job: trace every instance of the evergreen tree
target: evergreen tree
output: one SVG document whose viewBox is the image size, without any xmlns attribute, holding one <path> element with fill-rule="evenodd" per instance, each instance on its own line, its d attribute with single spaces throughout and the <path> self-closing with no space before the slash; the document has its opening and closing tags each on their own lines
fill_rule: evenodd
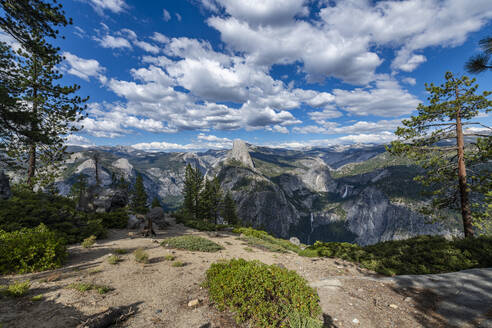
<svg viewBox="0 0 492 328">
<path fill-rule="evenodd" d="M 217 224 L 220 202 L 221 204 L 222 192 L 217 177 L 211 180 L 206 179 L 204 188 L 200 194 L 200 199 L 199 203 L 200 209 L 200 219 L 207 220 Z"/>
<path fill-rule="evenodd" d="M 77 180 L 76 181 L 71 187 L 70 192 L 70 196 L 78 203 L 83 194 L 87 189 L 88 185 L 87 181 L 87 177 L 83 174 L 81 174 L 77 176 Z"/>
<path fill-rule="evenodd" d="M 479 218 L 482 213 L 472 213 L 471 193 L 478 193 L 474 200 L 479 203 L 487 200 L 483 195 L 483 186 L 490 186 L 492 175 L 489 165 L 483 165 L 491 160 L 492 138 L 490 133 L 479 133 L 468 131 L 464 131 L 463 126 L 474 125 L 491 130 L 480 122 L 470 120 L 477 116 L 480 112 L 490 112 L 492 104 L 487 98 L 491 93 L 486 91 L 479 95 L 474 94 L 479 86 L 475 84 L 475 79 L 470 80 L 467 76 L 456 78 L 448 71 L 445 76 L 446 82 L 440 86 L 426 84 L 426 90 L 430 93 L 428 106 L 422 104 L 418 105 L 418 115 L 402 122 L 404 126 L 397 129 L 395 134 L 401 139 L 393 142 L 388 150 L 394 154 L 408 156 L 422 166 L 426 171 L 425 175 L 418 176 L 416 180 L 431 188 L 432 202 L 431 207 L 426 208 L 426 214 L 432 214 L 432 208 L 447 208 L 460 210 L 462 218 L 465 237 L 473 236 L 473 218 Z M 468 136 L 477 138 L 475 142 L 465 146 L 465 139 Z M 488 208 L 486 203 L 484 207 L 476 207 L 472 209 Z M 454 139 L 451 145 L 445 144 Z"/>
<path fill-rule="evenodd" d="M 221 216 L 229 223 L 227 224 L 237 225 L 239 220 L 238 221 L 236 206 L 235 202 L 230 192 L 227 192 L 225 197 L 224 197 Z"/>
<path fill-rule="evenodd" d="M 156 197 L 154 197 L 151 204 L 151 208 L 156 208 L 161 207 L 161 205 L 159 199 Z"/>
<path fill-rule="evenodd" d="M 466 70 L 470 73 L 475 74 L 483 72 L 487 70 L 492 70 L 492 62 L 490 61 L 492 54 L 492 37 L 488 37 L 480 40 L 479 44 L 483 52 L 479 54 L 470 58 L 465 65 Z"/>
<path fill-rule="evenodd" d="M 185 214 L 196 219 L 201 217 L 200 213 L 201 209 L 200 202 L 200 196 L 201 190 L 203 186 L 203 177 L 201 173 L 198 168 L 193 168 L 189 163 L 186 168 L 185 175 L 184 187 L 183 191 L 184 201 L 183 207 Z"/>
<path fill-rule="evenodd" d="M 137 174 L 136 181 L 134 188 L 134 190 L 132 202 L 132 208 L 135 212 L 140 214 L 144 214 L 148 212 L 147 203 L 147 198 L 148 198 L 145 190 L 143 182 L 143 178 L 141 174 Z"/>
</svg>

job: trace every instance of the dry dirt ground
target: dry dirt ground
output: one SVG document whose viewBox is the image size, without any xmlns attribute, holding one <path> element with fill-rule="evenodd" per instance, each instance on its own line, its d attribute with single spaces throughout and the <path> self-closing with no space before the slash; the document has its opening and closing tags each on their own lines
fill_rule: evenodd
<svg viewBox="0 0 492 328">
<path fill-rule="evenodd" d="M 156 238 L 129 238 L 127 230 L 110 231 L 108 239 L 98 241 L 93 248 L 85 249 L 78 245 L 70 246 L 68 263 L 61 269 L 39 273 L 0 277 L 0 285 L 29 279 L 32 284 L 28 295 L 17 299 L 7 298 L 0 299 L 0 328 L 18 327 L 57 328 L 75 327 L 93 315 L 104 311 L 109 307 L 133 305 L 138 308 L 138 312 L 125 322 L 119 323 L 116 327 L 171 327 L 175 328 L 238 327 L 230 314 L 217 312 L 208 299 L 206 290 L 201 287 L 206 271 L 211 264 L 218 260 L 235 258 L 256 259 L 268 264 L 276 264 L 296 271 L 317 289 L 321 302 L 325 327 L 403 328 L 424 327 L 453 327 L 436 310 L 440 300 L 438 295 L 425 289 L 399 288 L 392 281 L 379 280 L 378 276 L 351 263 L 332 259 L 315 259 L 300 257 L 293 253 L 283 254 L 248 248 L 235 234 L 222 232 L 218 235 L 189 229 L 181 225 L 174 225 L 167 230 L 159 231 Z M 226 249 L 215 253 L 206 253 L 167 249 L 159 245 L 163 238 L 186 234 L 200 235 L 221 245 Z M 110 286 L 113 290 L 102 295 L 94 291 L 80 292 L 66 287 L 71 283 L 83 282 Z M 150 257 L 150 263 L 144 265 L 136 262 L 132 253 L 136 248 L 144 248 Z M 122 261 L 112 266 L 106 259 L 117 249 L 127 249 L 129 253 L 121 256 Z M 173 268 L 172 262 L 164 259 L 165 255 L 173 255 L 186 266 Z M 188 301 L 199 298 L 200 304 L 195 307 L 188 307 Z M 32 296 L 43 294 L 44 298 L 41 302 L 31 300 Z M 476 321 L 460 327 L 478 327 Z"/>
</svg>

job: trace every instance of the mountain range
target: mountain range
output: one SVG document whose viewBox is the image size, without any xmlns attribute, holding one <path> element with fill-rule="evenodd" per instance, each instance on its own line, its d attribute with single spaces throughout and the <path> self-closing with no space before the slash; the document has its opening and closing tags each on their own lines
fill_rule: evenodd
<svg viewBox="0 0 492 328">
<path fill-rule="evenodd" d="M 459 222 L 455 213 L 448 213 L 452 219 L 447 222 L 433 222 L 418 212 L 417 208 L 426 201 L 420 194 L 422 187 L 412 179 L 420 170 L 403 158 L 391 157 L 382 145 L 361 145 L 295 150 L 272 148 L 251 145 L 236 139 L 231 150 L 209 150 L 205 152 L 145 152 L 129 147 L 97 147 L 91 148 L 71 147 L 67 150 L 71 153 L 64 165 L 64 174 L 56 183 L 61 194 L 68 194 L 71 186 L 80 174 L 87 175 L 89 185 L 96 183 L 93 153 L 99 153 L 100 182 L 104 188 L 110 188 L 115 177 L 134 183 L 137 173 L 143 176 L 144 185 L 150 200 L 157 196 L 166 210 L 174 210 L 180 206 L 186 165 L 190 164 L 199 168 L 206 177 L 217 176 L 223 189 L 230 191 L 237 205 L 238 215 L 244 225 L 250 225 L 283 238 L 298 237 L 301 242 L 310 244 L 316 241 L 345 241 L 366 245 L 388 240 L 401 239 L 423 234 L 455 235 L 460 234 Z"/>
</svg>

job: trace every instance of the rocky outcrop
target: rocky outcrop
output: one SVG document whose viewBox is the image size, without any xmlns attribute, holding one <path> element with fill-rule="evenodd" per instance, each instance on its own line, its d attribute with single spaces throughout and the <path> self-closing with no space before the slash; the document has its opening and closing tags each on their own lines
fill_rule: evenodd
<svg viewBox="0 0 492 328">
<path fill-rule="evenodd" d="M 249 153 L 249 151 L 248 147 L 245 142 L 239 139 L 237 139 L 233 141 L 233 145 L 232 149 L 228 155 L 228 158 L 239 162 L 243 165 L 248 168 L 254 169 L 254 164 L 252 159 Z"/>
<path fill-rule="evenodd" d="M 11 192 L 9 179 L 5 174 L 3 170 L 1 170 L 0 173 L 0 199 L 1 199 L 5 200 L 10 198 L 12 194 Z"/>
</svg>

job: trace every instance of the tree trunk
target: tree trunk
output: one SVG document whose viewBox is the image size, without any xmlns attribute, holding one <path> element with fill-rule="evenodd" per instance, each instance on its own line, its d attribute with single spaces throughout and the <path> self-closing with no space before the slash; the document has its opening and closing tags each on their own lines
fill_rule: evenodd
<svg viewBox="0 0 492 328">
<path fill-rule="evenodd" d="M 467 183 L 467 176 L 465 163 L 464 156 L 464 139 L 462 127 L 461 118 L 460 107 L 457 111 L 456 122 L 456 132 L 458 163 L 458 175 L 460 195 L 461 210 L 464 232 L 465 237 L 471 237 L 474 235 L 469 199 L 469 191 Z M 456 97 L 458 100 L 458 90 L 456 87 Z"/>
<path fill-rule="evenodd" d="M 28 172 L 27 183 L 31 188 L 32 190 L 33 186 L 33 179 L 35 175 L 36 165 L 36 144 L 32 143 L 29 148 Z"/>
</svg>

